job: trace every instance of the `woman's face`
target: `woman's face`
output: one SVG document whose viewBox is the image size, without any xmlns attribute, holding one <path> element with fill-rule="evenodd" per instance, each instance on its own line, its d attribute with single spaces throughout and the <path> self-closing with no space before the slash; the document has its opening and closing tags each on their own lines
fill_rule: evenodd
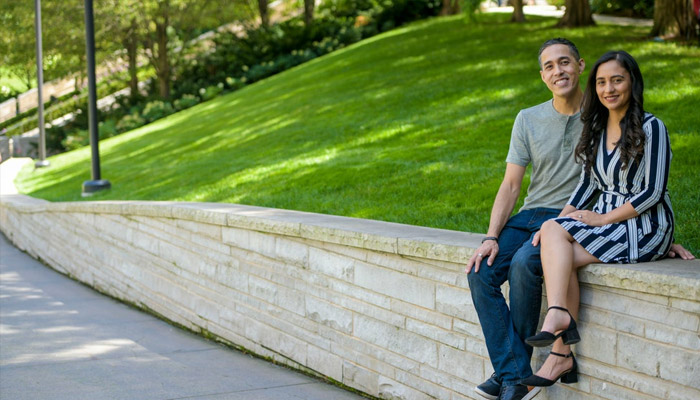
<svg viewBox="0 0 700 400">
<path fill-rule="evenodd" d="M 630 75 L 626 69 L 616 60 L 611 60 L 604 63 L 599 66 L 596 74 L 596 89 L 597 95 L 601 103 L 611 112 L 622 113 L 626 112 L 630 102 L 632 89 L 632 84 Z"/>
</svg>

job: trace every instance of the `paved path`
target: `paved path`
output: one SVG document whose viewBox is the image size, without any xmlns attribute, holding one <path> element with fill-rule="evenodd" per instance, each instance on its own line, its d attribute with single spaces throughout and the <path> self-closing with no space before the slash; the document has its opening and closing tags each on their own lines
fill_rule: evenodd
<svg viewBox="0 0 700 400">
<path fill-rule="evenodd" d="M 13 246 L 0 233 L 0 400 L 82 400 L 200 399 L 273 400 L 293 399 L 316 400 L 350 400 L 362 397 L 313 378 L 224 347 L 172 326 L 160 320 L 100 294 L 62 275 L 38 262 Z"/>
</svg>

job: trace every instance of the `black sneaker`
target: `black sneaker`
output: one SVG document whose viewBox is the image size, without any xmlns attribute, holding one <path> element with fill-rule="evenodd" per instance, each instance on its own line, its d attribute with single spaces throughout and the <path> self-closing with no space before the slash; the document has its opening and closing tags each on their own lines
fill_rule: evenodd
<svg viewBox="0 0 700 400">
<path fill-rule="evenodd" d="M 475 392 L 481 396 L 487 399 L 492 400 L 498 400 L 501 389 L 501 383 L 497 377 L 496 373 L 493 373 L 490 378 L 475 388 Z"/>
<path fill-rule="evenodd" d="M 512 386 L 503 386 L 500 395 L 499 400 L 529 400 L 534 398 L 541 391 L 541 387 L 534 387 L 522 385 L 516 385 Z"/>
</svg>

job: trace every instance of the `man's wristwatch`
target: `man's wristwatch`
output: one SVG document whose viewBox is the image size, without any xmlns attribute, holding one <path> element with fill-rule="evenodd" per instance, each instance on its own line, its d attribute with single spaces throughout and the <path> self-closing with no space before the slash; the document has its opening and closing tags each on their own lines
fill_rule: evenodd
<svg viewBox="0 0 700 400">
<path fill-rule="evenodd" d="M 481 243 L 484 243 L 485 241 L 492 240 L 498 243 L 498 237 L 492 236 L 488 236 L 484 238 Z"/>
</svg>

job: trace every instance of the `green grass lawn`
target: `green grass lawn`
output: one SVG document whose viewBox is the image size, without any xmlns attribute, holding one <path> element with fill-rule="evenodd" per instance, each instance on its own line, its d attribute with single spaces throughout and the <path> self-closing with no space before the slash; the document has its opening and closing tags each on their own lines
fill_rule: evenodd
<svg viewBox="0 0 700 400">
<path fill-rule="evenodd" d="M 700 103 L 700 49 L 643 40 L 648 28 L 603 26 L 570 30 L 553 29 L 554 19 L 529 17 L 530 22 L 520 25 L 506 23 L 510 15 L 482 15 L 478 25 L 457 17 L 427 20 L 377 36 L 232 93 L 141 128 L 101 142 L 102 176 L 110 180 L 114 188 L 92 200 L 117 199 L 169 200 L 238 203 L 350 216 L 465 231 L 486 232 L 492 202 L 504 172 L 512 121 L 519 110 L 552 98 L 539 76 L 536 55 L 542 41 L 563 35 L 575 41 L 590 66 L 607 49 L 626 49 L 639 60 L 646 82 L 646 108 L 661 118 L 669 127 L 674 154 L 669 187 L 678 224 L 676 239 L 700 256 L 700 113 L 697 108 Z M 54 201 L 80 200 L 81 182 L 90 179 L 90 151 L 86 148 L 52 157 L 50 168 L 36 170 L 29 167 L 22 171 L 17 182 L 22 193 Z"/>
</svg>

